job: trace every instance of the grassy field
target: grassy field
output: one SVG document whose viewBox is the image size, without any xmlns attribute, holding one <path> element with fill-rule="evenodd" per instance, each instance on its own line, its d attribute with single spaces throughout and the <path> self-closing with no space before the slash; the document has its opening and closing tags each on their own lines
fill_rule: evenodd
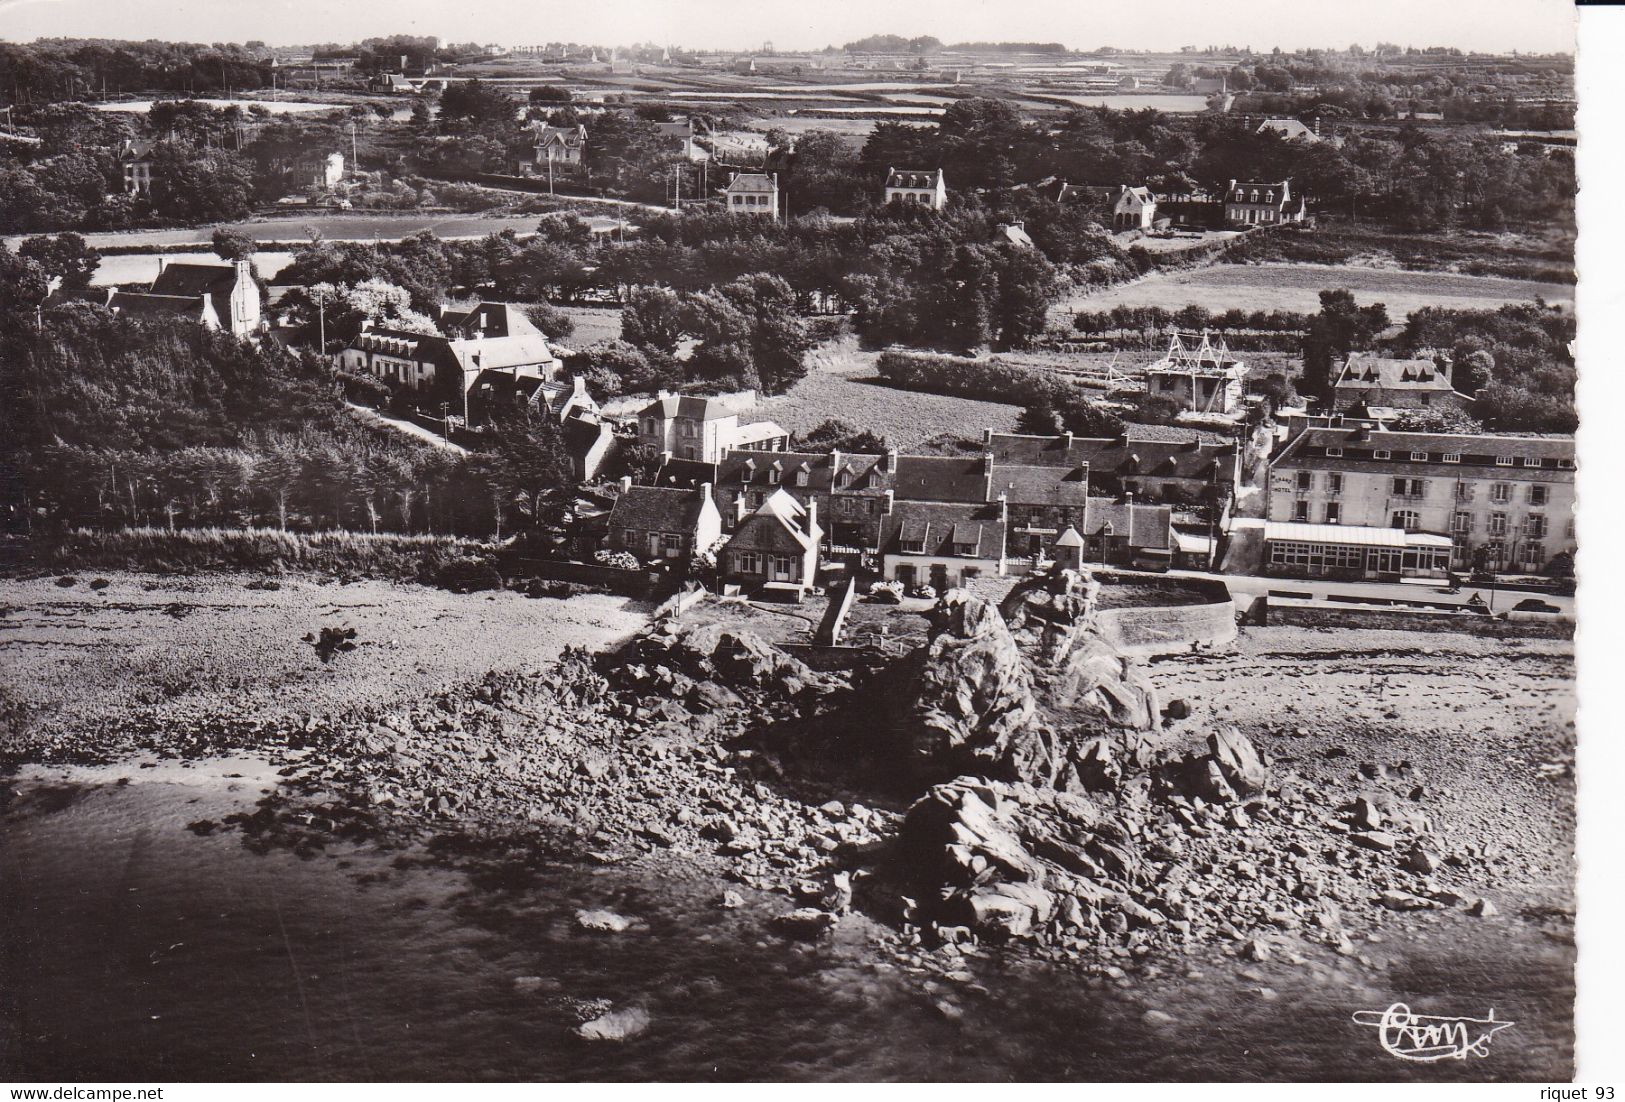
<svg viewBox="0 0 1625 1102">
<path fill-rule="evenodd" d="M 1188 271 L 1155 274 L 1134 282 L 1065 300 L 1054 308 L 1061 328 L 1076 310 L 1099 311 L 1118 306 L 1159 306 L 1174 310 L 1193 303 L 1217 311 L 1230 309 L 1314 312 L 1319 309 L 1318 294 L 1323 289 L 1348 289 L 1360 304 L 1383 303 L 1395 322 L 1425 305 L 1464 309 L 1492 309 L 1507 303 L 1543 298 L 1548 302 L 1573 307 L 1574 289 L 1569 285 L 1441 273 L 1412 272 L 1347 265 L 1259 264 L 1254 265 L 1222 265 Z"/>
<path fill-rule="evenodd" d="M 622 331 L 621 311 L 617 308 L 577 306 L 565 306 L 559 308 L 570 317 L 576 326 L 574 332 L 560 343 L 572 348 L 583 348 L 593 345 L 619 339 Z"/>
<path fill-rule="evenodd" d="M 1017 406 L 891 388 L 880 383 L 875 366 L 876 353 L 859 350 L 855 338 L 844 337 L 817 348 L 809 357 L 810 373 L 787 394 L 766 400 L 752 411 L 751 418 L 770 418 L 792 432 L 805 431 L 830 418 L 838 418 L 885 436 L 890 445 L 906 449 L 945 432 L 976 437 L 987 427 L 996 431 L 1013 431 L 1019 410 Z"/>
</svg>

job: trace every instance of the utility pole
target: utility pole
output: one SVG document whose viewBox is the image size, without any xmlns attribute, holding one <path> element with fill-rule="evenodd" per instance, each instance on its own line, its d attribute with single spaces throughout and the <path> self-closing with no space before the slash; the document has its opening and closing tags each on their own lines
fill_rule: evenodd
<svg viewBox="0 0 1625 1102">
<path fill-rule="evenodd" d="M 553 144 L 549 144 L 548 149 L 548 172 L 549 194 L 550 196 L 554 195 L 554 166 L 555 152 Z"/>
<path fill-rule="evenodd" d="M 350 125 L 352 141 L 352 159 L 351 157 L 352 172 L 354 172 L 358 160 L 356 138 L 356 123 L 353 117 L 350 121 Z"/>
</svg>

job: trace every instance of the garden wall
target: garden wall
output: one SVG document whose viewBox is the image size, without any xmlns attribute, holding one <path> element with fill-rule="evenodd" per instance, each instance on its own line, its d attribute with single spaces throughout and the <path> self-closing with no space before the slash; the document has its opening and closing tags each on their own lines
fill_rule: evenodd
<svg viewBox="0 0 1625 1102">
<path fill-rule="evenodd" d="M 1197 590 L 1200 600 L 1187 604 L 1098 609 L 1095 614 L 1095 625 L 1102 637 L 1125 654 L 1144 657 L 1187 652 L 1195 644 L 1208 647 L 1230 642 L 1237 636 L 1236 607 L 1225 584 L 1216 580 L 1180 578 L 1177 583 L 1182 590 Z"/>
</svg>

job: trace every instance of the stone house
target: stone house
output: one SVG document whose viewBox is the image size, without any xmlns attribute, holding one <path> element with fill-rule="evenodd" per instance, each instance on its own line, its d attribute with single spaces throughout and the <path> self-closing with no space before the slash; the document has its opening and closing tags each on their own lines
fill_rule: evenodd
<svg viewBox="0 0 1625 1102">
<path fill-rule="evenodd" d="M 642 560 L 681 560 L 713 548 L 722 537 L 721 518 L 713 499 L 709 483 L 696 488 L 635 486 L 623 478 L 620 492 L 610 513 L 606 542 L 612 549 L 625 551 Z"/>
<path fill-rule="evenodd" d="M 728 213 L 760 216 L 777 219 L 779 215 L 779 187 L 777 173 L 763 173 L 741 172 L 735 174 L 725 189 L 725 202 Z"/>
<path fill-rule="evenodd" d="M 720 555 L 719 569 L 722 580 L 749 590 L 767 590 L 781 592 L 798 599 L 814 584 L 820 563 L 820 546 L 824 533 L 818 521 L 818 506 L 815 498 L 804 504 L 779 488 L 736 525 Z"/>
<path fill-rule="evenodd" d="M 1225 224 L 1231 228 L 1244 228 L 1302 222 L 1306 215 L 1306 205 L 1303 197 L 1294 194 L 1290 180 L 1267 182 L 1230 180 L 1225 191 L 1224 206 Z"/>
</svg>

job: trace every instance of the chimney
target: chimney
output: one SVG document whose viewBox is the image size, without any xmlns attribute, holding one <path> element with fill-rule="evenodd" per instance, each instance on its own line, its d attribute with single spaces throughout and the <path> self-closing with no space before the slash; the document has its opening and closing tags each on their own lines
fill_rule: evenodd
<svg viewBox="0 0 1625 1102">
<path fill-rule="evenodd" d="M 244 259 L 234 261 L 233 266 L 235 270 L 236 276 L 239 281 L 252 279 L 251 272 L 251 261 Z"/>
<path fill-rule="evenodd" d="M 746 499 L 742 493 L 734 499 L 734 522 L 737 526 L 746 516 L 747 510 Z"/>
<path fill-rule="evenodd" d="M 584 397 L 587 395 L 585 377 L 581 375 L 575 375 L 573 378 L 573 393 Z"/>
<path fill-rule="evenodd" d="M 1062 432 L 1063 447 L 1069 451 L 1073 443 L 1073 435 L 1070 430 Z"/>
<path fill-rule="evenodd" d="M 817 500 L 814 498 L 809 500 L 807 507 L 807 534 L 812 535 L 818 531 L 817 506 Z"/>
<path fill-rule="evenodd" d="M 158 271 L 161 276 L 164 269 L 165 263 L 165 259 L 163 255 L 158 256 Z"/>
<path fill-rule="evenodd" d="M 983 440 L 984 444 L 990 444 L 992 440 L 993 432 L 990 428 L 984 428 Z"/>
<path fill-rule="evenodd" d="M 712 483 L 708 482 L 703 482 L 699 488 L 699 495 L 702 503 L 712 500 Z"/>
<path fill-rule="evenodd" d="M 624 475 L 619 479 L 620 492 L 624 494 L 630 490 L 632 483 L 632 479 L 630 475 Z"/>
<path fill-rule="evenodd" d="M 894 506 L 894 491 L 889 489 L 884 492 L 883 515 L 892 515 Z"/>
<path fill-rule="evenodd" d="M 832 449 L 830 453 L 830 463 L 832 474 L 832 480 L 831 487 L 834 488 L 834 480 L 841 468 L 842 460 L 842 455 L 839 449 Z"/>
<path fill-rule="evenodd" d="M 897 468 L 898 456 L 897 448 L 888 448 L 882 466 L 883 473 L 894 474 Z"/>
</svg>

